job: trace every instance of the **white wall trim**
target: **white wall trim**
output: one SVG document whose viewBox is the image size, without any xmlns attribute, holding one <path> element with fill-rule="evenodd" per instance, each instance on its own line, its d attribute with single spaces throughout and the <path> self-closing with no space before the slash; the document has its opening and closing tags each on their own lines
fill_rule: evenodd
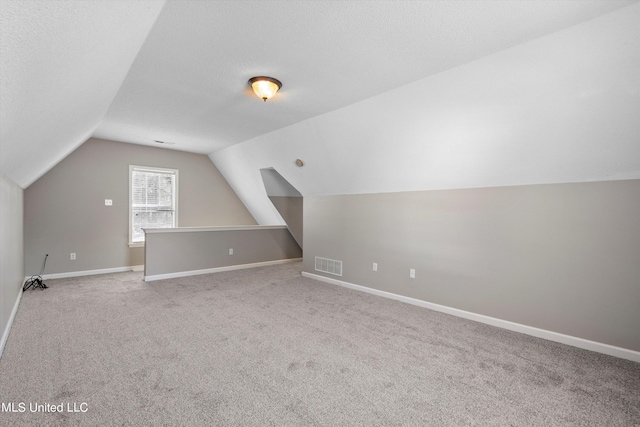
<svg viewBox="0 0 640 427">
<path fill-rule="evenodd" d="M 101 269 L 81 271 L 58 273 L 50 274 L 46 274 L 42 276 L 43 280 L 86 276 L 104 274 L 123 272 L 136 271 L 144 271 L 144 265 L 139 266 L 134 266 L 120 267 Z"/>
<path fill-rule="evenodd" d="M 307 272 L 302 272 L 302 276 L 351 289 L 360 291 L 437 311 L 513 331 L 588 350 L 621 358 L 640 363 L 640 352 L 593 341 L 521 324 L 454 308 L 396 294 L 371 288 Z"/>
<path fill-rule="evenodd" d="M 7 342 L 11 327 L 18 309 L 21 299 L 23 293 L 22 286 L 21 286 L 15 303 L 8 321 L 4 331 L 3 332 L 2 337 L 0 341 L 0 359 L 3 353 L 6 342 Z"/>
<path fill-rule="evenodd" d="M 265 266 L 288 263 L 301 262 L 303 258 L 293 258 L 287 259 L 270 261 L 253 263 L 211 268 L 205 269 L 170 273 L 147 276 L 144 279 L 146 282 L 160 280 L 183 277 L 213 273 L 225 271 L 230 271 Z"/>
<path fill-rule="evenodd" d="M 146 234 L 175 233 L 194 232 L 200 232 L 237 231 L 263 230 L 280 229 L 286 229 L 287 225 L 249 225 L 245 226 L 220 226 L 198 227 L 186 227 L 164 228 L 145 228 L 143 229 Z"/>
</svg>

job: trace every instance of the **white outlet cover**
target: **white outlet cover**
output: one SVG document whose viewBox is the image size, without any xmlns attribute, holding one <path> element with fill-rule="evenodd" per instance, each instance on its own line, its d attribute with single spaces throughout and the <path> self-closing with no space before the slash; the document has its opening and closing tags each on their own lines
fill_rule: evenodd
<svg viewBox="0 0 640 427">
<path fill-rule="evenodd" d="M 410 278 L 415 278 L 415 269 L 410 269 Z"/>
<path fill-rule="evenodd" d="M 113 203 L 112 199 L 105 199 L 105 206 L 112 206 L 113 204 Z"/>
<path fill-rule="evenodd" d="M 378 264 L 377 263 L 373 263 L 373 271 L 377 271 L 378 267 Z"/>
<path fill-rule="evenodd" d="M 233 249 L 229 249 L 229 255 L 233 255 Z"/>
</svg>

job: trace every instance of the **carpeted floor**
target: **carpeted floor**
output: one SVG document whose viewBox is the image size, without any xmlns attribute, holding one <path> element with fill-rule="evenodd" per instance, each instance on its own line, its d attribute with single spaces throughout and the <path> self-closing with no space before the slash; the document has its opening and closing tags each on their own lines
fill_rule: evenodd
<svg viewBox="0 0 640 427">
<path fill-rule="evenodd" d="M 0 402 L 25 412 L 0 412 L 0 425 L 125 425 L 342 426 L 445 425 L 546 426 L 563 425 L 640 426 L 640 364 L 555 343 L 300 277 L 300 263 L 145 283 L 140 272 L 46 281 L 50 289 L 25 292 L 0 363 Z M 63 412 L 30 412 L 38 405 L 62 405 Z"/>
</svg>

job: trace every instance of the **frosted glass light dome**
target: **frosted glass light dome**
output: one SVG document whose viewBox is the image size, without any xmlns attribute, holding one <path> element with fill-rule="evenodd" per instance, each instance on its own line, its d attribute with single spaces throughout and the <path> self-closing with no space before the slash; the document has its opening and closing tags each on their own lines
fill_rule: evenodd
<svg viewBox="0 0 640 427">
<path fill-rule="evenodd" d="M 272 98 L 282 86 L 282 83 L 278 80 L 274 78 L 263 76 L 257 76 L 249 79 L 249 83 L 251 86 L 255 94 L 266 102 L 266 100 Z"/>
</svg>

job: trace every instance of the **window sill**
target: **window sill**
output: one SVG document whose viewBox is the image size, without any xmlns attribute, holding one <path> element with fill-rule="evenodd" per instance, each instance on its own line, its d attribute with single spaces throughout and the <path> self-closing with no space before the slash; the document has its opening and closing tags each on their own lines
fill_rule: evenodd
<svg viewBox="0 0 640 427">
<path fill-rule="evenodd" d="M 143 242 L 137 242 L 133 243 L 128 243 L 128 246 L 131 248 L 141 247 L 145 247 L 145 243 Z"/>
</svg>

